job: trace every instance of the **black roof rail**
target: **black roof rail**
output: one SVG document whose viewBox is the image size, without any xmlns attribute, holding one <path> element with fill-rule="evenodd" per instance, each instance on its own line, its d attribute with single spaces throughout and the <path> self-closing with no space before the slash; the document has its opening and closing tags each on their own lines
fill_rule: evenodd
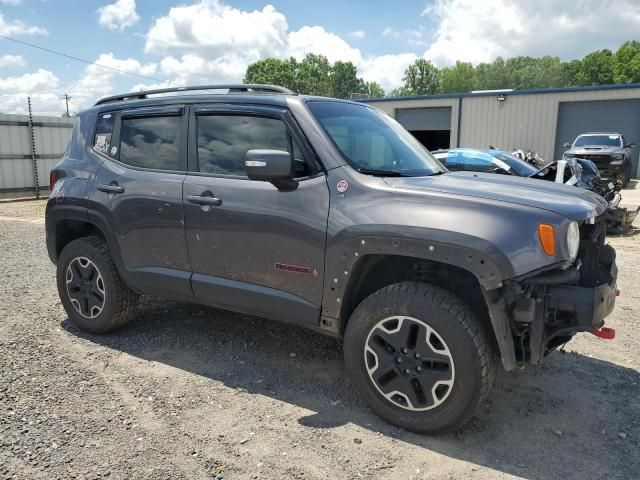
<svg viewBox="0 0 640 480">
<path fill-rule="evenodd" d="M 166 88 L 135 92 L 131 92 L 102 98 L 95 103 L 96 106 L 101 104 L 132 100 L 146 99 L 149 95 L 182 92 L 212 90 L 227 90 L 231 93 L 259 93 L 264 94 L 271 93 L 295 95 L 296 93 L 284 87 L 274 85 L 260 84 L 229 84 L 225 85 L 209 85 Z"/>
</svg>

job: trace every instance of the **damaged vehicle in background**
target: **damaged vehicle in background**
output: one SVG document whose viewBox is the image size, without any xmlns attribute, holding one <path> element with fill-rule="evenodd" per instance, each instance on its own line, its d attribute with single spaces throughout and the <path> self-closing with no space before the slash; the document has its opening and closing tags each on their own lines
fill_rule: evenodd
<svg viewBox="0 0 640 480">
<path fill-rule="evenodd" d="M 602 177 L 609 179 L 621 181 L 623 189 L 632 177 L 632 170 L 631 149 L 636 145 L 626 141 L 623 135 L 618 132 L 595 132 L 581 134 L 572 143 L 565 143 L 564 147 L 570 149 L 563 153 L 563 159 L 579 158 L 592 161 L 597 167 Z"/>
<path fill-rule="evenodd" d="M 458 149 L 440 150 L 432 152 L 450 171 L 471 171 L 528 177 L 533 179 L 546 180 L 587 189 L 598 194 L 607 201 L 608 207 L 605 215 L 608 234 L 623 234 L 628 232 L 640 209 L 631 210 L 620 206 L 621 198 L 622 181 L 603 179 L 600 175 L 598 168 L 592 161 L 580 158 L 567 158 L 549 163 L 540 168 L 536 168 L 526 161 L 517 158 L 508 152 L 495 149 L 456 148 Z"/>
</svg>

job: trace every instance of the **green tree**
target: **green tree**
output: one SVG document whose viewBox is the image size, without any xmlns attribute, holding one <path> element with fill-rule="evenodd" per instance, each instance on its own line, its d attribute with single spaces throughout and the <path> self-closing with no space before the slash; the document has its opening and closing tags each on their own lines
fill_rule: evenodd
<svg viewBox="0 0 640 480">
<path fill-rule="evenodd" d="M 457 61 L 455 66 L 443 68 L 439 73 L 439 93 L 463 93 L 472 91 L 474 88 L 474 79 L 475 71 L 473 66 L 469 63 Z"/>
<path fill-rule="evenodd" d="M 607 49 L 590 53 L 583 58 L 581 63 L 581 67 L 576 77 L 577 84 L 585 86 L 611 84 L 614 80 L 614 58 L 612 52 Z"/>
<path fill-rule="evenodd" d="M 362 93 L 368 95 L 369 98 L 381 98 L 385 96 L 385 92 L 383 88 L 379 84 L 375 82 L 366 82 L 360 79 L 360 85 L 357 93 Z"/>
<path fill-rule="evenodd" d="M 279 85 L 298 92 L 299 88 L 297 74 L 299 66 L 295 58 L 291 58 L 283 60 L 272 58 L 267 58 L 256 62 L 248 66 L 243 81 L 246 83 L 255 83 Z"/>
<path fill-rule="evenodd" d="M 412 95 L 434 94 L 438 92 L 438 69 L 429 61 L 425 59 L 418 59 L 405 70 L 405 74 L 403 79 L 405 89 Z"/>
<path fill-rule="evenodd" d="M 330 96 L 332 92 L 331 85 L 331 81 L 330 77 L 332 68 L 327 58 L 321 55 L 309 54 L 299 63 L 298 78 L 298 92 L 309 95 Z"/>
<path fill-rule="evenodd" d="M 330 76 L 330 91 L 329 95 L 336 98 L 349 99 L 352 93 L 365 93 L 360 91 L 362 88 L 361 80 L 357 76 L 357 67 L 350 62 L 344 62 L 338 61 L 331 67 Z"/>
<path fill-rule="evenodd" d="M 614 62 L 614 79 L 615 83 L 635 83 L 640 82 L 640 42 L 633 40 L 635 41 L 628 41 L 622 44 L 615 53 Z"/>
<path fill-rule="evenodd" d="M 575 59 L 568 62 L 564 62 L 562 65 L 563 76 L 564 80 L 563 84 L 561 86 L 578 86 L 578 77 L 579 73 L 582 69 L 582 61 Z"/>
<path fill-rule="evenodd" d="M 404 87 L 398 87 L 390 91 L 387 95 L 389 97 L 397 97 L 410 96 L 414 94 Z"/>
<path fill-rule="evenodd" d="M 481 63 L 475 67 L 475 84 L 474 88 L 477 90 L 487 90 L 513 88 L 511 76 L 508 71 L 504 59 L 501 57 L 497 57 L 495 61 L 491 63 Z"/>
</svg>

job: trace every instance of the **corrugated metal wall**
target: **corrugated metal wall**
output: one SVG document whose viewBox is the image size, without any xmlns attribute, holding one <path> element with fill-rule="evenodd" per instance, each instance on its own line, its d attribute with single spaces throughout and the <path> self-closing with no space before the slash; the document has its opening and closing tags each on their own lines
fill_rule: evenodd
<svg viewBox="0 0 640 480">
<path fill-rule="evenodd" d="M 517 94 L 510 94 L 506 91 L 504 101 L 497 101 L 497 94 L 470 95 L 462 97 L 459 146 L 485 148 L 490 145 L 507 150 L 518 148 L 536 151 L 546 160 L 554 159 L 559 106 L 561 102 L 630 99 L 640 99 L 640 88 L 631 88 L 617 89 L 603 89 Z M 437 97 L 400 100 L 388 100 L 372 102 L 371 105 L 381 109 L 395 117 L 397 109 L 413 108 L 451 106 L 451 146 L 456 147 L 458 118 L 458 98 L 454 96 L 450 97 Z"/>
<path fill-rule="evenodd" d="M 627 143 L 633 143 L 637 145 L 631 149 L 632 173 L 638 172 L 638 145 L 640 145 L 640 99 L 625 99 L 623 100 L 610 100 L 579 102 L 562 102 L 559 107 L 558 122 L 555 146 L 555 157 L 559 158 L 566 149 L 563 145 L 567 142 L 571 144 L 578 135 L 587 132 L 599 131 L 618 132 L 624 136 Z"/>
<path fill-rule="evenodd" d="M 35 195 L 34 170 L 31 155 L 31 138 L 28 123 L 28 115 L 18 115 L 0 114 L 0 198 L 8 198 L 27 197 Z M 36 160 L 38 171 L 38 183 L 44 194 L 48 192 L 49 172 L 61 158 L 71 134 L 73 119 L 56 117 L 33 116 Z"/>
<path fill-rule="evenodd" d="M 515 95 L 506 95 L 506 101 L 498 102 L 495 96 L 464 97 L 462 109 L 460 147 L 487 147 L 491 145 L 508 150 L 518 148 L 538 151 L 545 160 L 554 160 L 559 104 L 563 102 L 627 99 L 640 99 L 640 89 L 626 89 L 622 90 L 599 90 Z"/>
</svg>

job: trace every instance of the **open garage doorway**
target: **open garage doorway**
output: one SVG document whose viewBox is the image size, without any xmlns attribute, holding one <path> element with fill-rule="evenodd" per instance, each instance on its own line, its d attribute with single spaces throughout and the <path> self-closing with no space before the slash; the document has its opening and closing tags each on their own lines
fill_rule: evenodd
<svg viewBox="0 0 640 480">
<path fill-rule="evenodd" d="M 429 150 L 446 149 L 451 147 L 451 107 L 429 107 L 427 108 L 418 108 L 396 109 L 396 120 L 406 128 L 419 141 Z"/>
<path fill-rule="evenodd" d="M 430 151 L 441 149 L 446 149 L 450 148 L 450 130 L 410 130 L 411 134 Z"/>
</svg>

